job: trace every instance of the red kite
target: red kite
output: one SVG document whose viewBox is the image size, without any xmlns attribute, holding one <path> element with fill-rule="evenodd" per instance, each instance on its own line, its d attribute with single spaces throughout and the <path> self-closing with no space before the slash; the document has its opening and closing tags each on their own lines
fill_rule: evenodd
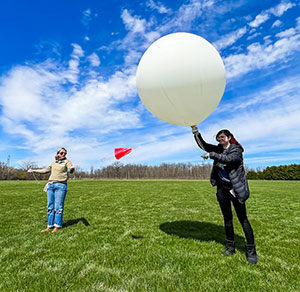
<svg viewBox="0 0 300 292">
<path fill-rule="evenodd" d="M 115 148 L 114 152 L 115 154 L 115 158 L 118 160 L 124 156 L 128 154 L 132 151 L 132 148 Z"/>
</svg>

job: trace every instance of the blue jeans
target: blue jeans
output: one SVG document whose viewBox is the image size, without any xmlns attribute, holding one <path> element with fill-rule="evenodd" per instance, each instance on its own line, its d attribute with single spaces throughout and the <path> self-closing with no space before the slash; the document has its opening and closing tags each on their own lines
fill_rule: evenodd
<svg viewBox="0 0 300 292">
<path fill-rule="evenodd" d="M 48 226 L 49 228 L 56 227 L 60 228 L 62 227 L 64 208 L 64 203 L 67 191 L 67 184 L 63 183 L 50 183 L 48 187 L 47 194 L 47 208 L 48 222 Z"/>
</svg>

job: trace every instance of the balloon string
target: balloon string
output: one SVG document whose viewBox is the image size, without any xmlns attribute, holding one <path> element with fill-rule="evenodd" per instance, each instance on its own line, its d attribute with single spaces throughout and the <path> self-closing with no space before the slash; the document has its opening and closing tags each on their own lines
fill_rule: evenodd
<svg viewBox="0 0 300 292">
<path fill-rule="evenodd" d="M 33 176 L 39 185 L 39 182 L 36 177 L 34 173 L 35 172 L 32 172 Z"/>
</svg>

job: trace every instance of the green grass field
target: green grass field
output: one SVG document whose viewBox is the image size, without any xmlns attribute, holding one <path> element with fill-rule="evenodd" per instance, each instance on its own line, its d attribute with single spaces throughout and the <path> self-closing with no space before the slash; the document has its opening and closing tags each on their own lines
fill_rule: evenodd
<svg viewBox="0 0 300 292">
<path fill-rule="evenodd" d="M 242 230 L 235 215 L 234 220 L 237 245 L 237 253 L 230 257 L 225 257 L 220 254 L 224 249 L 223 219 L 215 195 L 215 189 L 211 187 L 208 181 L 149 181 L 70 181 L 65 205 L 64 228 L 56 233 L 43 233 L 39 232 L 47 226 L 46 209 L 46 194 L 41 191 L 45 182 L 25 181 L 0 181 L 0 246 L 1 250 L 0 285 L 0 292 L 31 291 L 161 291 L 248 291 L 300 291 L 300 182 L 266 181 L 250 181 L 251 196 L 247 202 L 248 216 L 255 232 L 259 263 L 254 267 L 246 262 L 244 251 L 244 239 Z"/>
</svg>

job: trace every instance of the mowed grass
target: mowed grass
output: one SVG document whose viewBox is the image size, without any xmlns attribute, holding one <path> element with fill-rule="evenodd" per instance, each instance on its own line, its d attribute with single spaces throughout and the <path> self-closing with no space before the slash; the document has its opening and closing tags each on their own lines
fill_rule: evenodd
<svg viewBox="0 0 300 292">
<path fill-rule="evenodd" d="M 0 281 L 0 291 L 143 291 L 280 291 L 300 291 L 300 182 L 266 181 L 250 181 L 251 196 L 247 203 L 248 216 L 255 232 L 259 263 L 255 266 L 248 265 L 245 258 L 243 232 L 234 214 L 234 219 L 237 247 L 237 253 L 230 257 L 224 257 L 220 254 L 224 249 L 224 239 L 223 220 L 215 195 L 215 189 L 211 187 L 208 181 L 147 180 L 149 181 L 70 181 L 65 205 L 64 228 L 55 234 L 39 232 L 47 226 L 46 209 L 46 194 L 42 192 L 44 182 L 27 181 L 23 182 L 0 182 L 0 246 L 1 250 Z"/>
</svg>

